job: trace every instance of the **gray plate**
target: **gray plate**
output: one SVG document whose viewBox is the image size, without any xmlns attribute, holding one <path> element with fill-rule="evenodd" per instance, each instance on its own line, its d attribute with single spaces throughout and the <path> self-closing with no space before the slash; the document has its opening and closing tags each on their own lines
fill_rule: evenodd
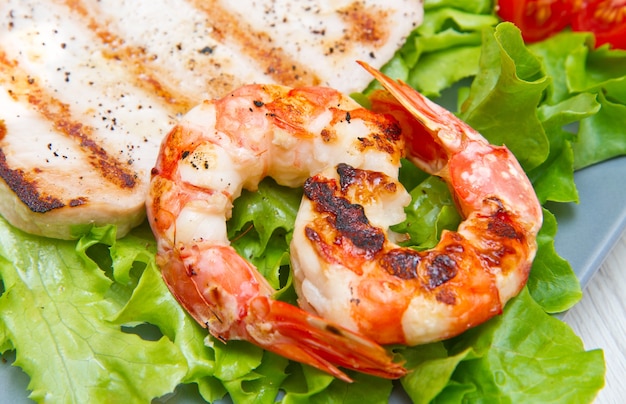
<svg viewBox="0 0 626 404">
<path fill-rule="evenodd" d="M 620 157 L 575 172 L 575 179 L 579 192 L 580 204 L 551 204 L 547 207 L 556 215 L 559 228 L 555 241 L 555 246 L 558 253 L 569 261 L 583 286 L 588 283 L 623 232 L 626 225 L 626 157 Z"/>
</svg>

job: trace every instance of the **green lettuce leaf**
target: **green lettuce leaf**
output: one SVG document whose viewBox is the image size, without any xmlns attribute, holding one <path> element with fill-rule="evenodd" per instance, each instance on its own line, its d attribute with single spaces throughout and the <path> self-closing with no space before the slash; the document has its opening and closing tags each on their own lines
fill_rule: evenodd
<svg viewBox="0 0 626 404">
<path fill-rule="evenodd" d="M 383 67 L 382 71 L 389 76 L 403 80 L 427 96 L 438 97 L 442 91 L 463 78 L 477 75 L 479 68 L 478 62 L 480 57 L 483 29 L 497 25 L 498 20 L 491 12 L 490 7 L 484 7 L 490 2 L 463 2 L 445 1 L 437 2 L 426 2 L 425 7 L 428 11 L 424 14 L 424 22 L 408 38 L 405 45 L 399 50 L 397 56 Z"/>
<path fill-rule="evenodd" d="M 3 340 L 0 346 L 10 346 L 16 350 L 16 364 L 32 377 L 29 386 L 34 401 L 71 402 L 103 402 L 107 401 L 146 402 L 173 390 L 188 370 L 178 347 L 165 337 L 150 342 L 133 333 L 123 332 L 119 325 L 110 321 L 125 303 L 120 297 L 126 295 L 115 290 L 114 283 L 107 275 L 88 255 L 88 247 L 97 243 L 111 244 L 116 236 L 113 228 L 98 229 L 78 243 L 59 241 L 27 235 L 13 228 L 0 218 L 0 273 L 5 290 L 0 299 L 0 321 L 3 325 Z"/>
<path fill-rule="evenodd" d="M 278 186 L 273 179 L 267 178 L 259 184 L 259 189 L 255 192 L 244 191 L 234 205 L 232 218 L 228 223 L 228 236 L 238 253 L 253 263 L 277 291 L 276 297 L 295 304 L 296 298 L 292 285 L 288 267 L 289 263 L 289 246 L 296 216 L 302 196 L 302 189 Z"/>
<path fill-rule="evenodd" d="M 410 193 L 413 202 L 405 208 L 407 218 L 404 222 L 392 227 L 393 231 L 408 235 L 409 239 L 401 244 L 421 249 L 431 248 L 436 245 L 444 229 L 455 230 L 462 219 L 458 212 L 446 183 L 437 177 L 428 177 L 413 189 Z"/>
<path fill-rule="evenodd" d="M 601 91 L 598 95 L 598 100 L 601 107 L 596 114 L 581 121 L 578 140 L 574 145 L 574 165 L 576 169 L 580 169 L 614 157 L 626 155 L 626 105 L 609 101 Z"/>
<path fill-rule="evenodd" d="M 282 399 L 282 404 L 335 403 L 351 404 L 374 403 L 385 404 L 389 402 L 389 397 L 393 387 L 391 381 L 355 372 L 349 373 L 355 383 L 348 384 L 335 379 L 319 370 L 306 366 L 299 366 L 299 369 L 293 369 L 290 377 L 285 385 L 286 393 Z"/>
<path fill-rule="evenodd" d="M 548 84 L 548 80 L 538 59 L 524 45 L 519 30 L 511 23 L 501 23 L 494 32 L 485 31 L 480 64 L 481 70 L 472 83 L 468 97 L 462 105 L 460 117 L 486 137 L 492 143 L 506 145 L 514 154 L 525 169 L 535 168 L 546 160 L 549 152 L 549 143 L 542 125 L 537 116 L 537 107 Z"/>
<path fill-rule="evenodd" d="M 424 95 L 436 97 L 440 96 L 442 89 L 448 88 L 452 84 L 464 78 L 469 77 L 478 73 L 478 61 L 481 54 L 481 50 L 480 46 L 466 46 L 446 49 L 437 52 L 424 55 L 420 60 L 420 69 L 411 71 L 406 81 L 413 87 L 418 88 Z M 455 62 L 459 60 L 468 61 L 468 64 L 460 64 Z"/>
<path fill-rule="evenodd" d="M 615 99 L 624 103 L 624 99 L 622 97 L 626 83 L 626 50 L 610 49 L 606 46 L 595 49 L 590 45 L 590 41 L 586 40 L 585 46 L 580 46 L 568 56 L 566 63 L 567 81 L 568 87 L 571 92 L 597 92 L 602 89 L 606 91 L 609 97 L 615 95 Z"/>
<path fill-rule="evenodd" d="M 557 401 L 577 403 L 590 402 L 604 383 L 604 358 L 601 350 L 585 351 L 581 341 L 566 324 L 546 314 L 524 289 L 520 294 L 509 303 L 503 315 L 469 332 L 460 340 L 451 342 L 450 353 L 472 350 L 472 355 L 467 355 L 457 368 L 451 380 L 472 390 L 464 394 L 463 401 L 480 400 L 486 402 L 544 402 Z M 447 393 L 444 389 L 438 400 L 446 402 Z M 454 385 L 453 396 L 457 396 L 458 388 Z M 533 324 L 532 328 L 526 330 L 525 324 Z"/>
<path fill-rule="evenodd" d="M 540 58 L 547 74 L 550 78 L 550 84 L 547 89 L 545 103 L 552 105 L 556 104 L 572 96 L 572 90 L 570 86 L 570 77 L 566 74 L 567 66 L 570 62 L 572 55 L 586 54 L 588 47 L 592 45 L 592 37 L 589 33 L 571 32 L 562 32 L 543 41 L 529 45 L 529 49 Z"/>
<path fill-rule="evenodd" d="M 607 46 L 594 49 L 592 34 L 564 32 L 547 40 L 531 45 L 530 50 L 542 59 L 547 71 L 552 79 L 552 83 L 548 90 L 546 103 L 542 107 L 544 112 L 566 105 L 570 107 L 570 122 L 560 122 L 561 126 L 568 123 L 578 123 L 577 136 L 571 139 L 573 151 L 573 169 L 580 169 L 614 157 L 626 154 L 626 118 L 624 114 L 626 106 L 626 51 L 618 50 L 609 50 Z M 556 151 L 551 151 L 553 156 L 559 155 Z M 558 175 L 552 175 L 553 180 Z M 557 199 L 551 199 L 557 201 L 564 201 Z"/>
<path fill-rule="evenodd" d="M 187 315 L 168 290 L 154 261 L 154 247 L 146 252 L 145 245 L 154 246 L 154 239 L 146 227 L 135 230 L 125 237 L 119 240 L 111 247 L 112 255 L 118 259 L 114 260 L 114 267 L 123 262 L 136 268 L 140 261 L 136 259 L 146 258 L 146 265 L 141 272 L 137 285 L 128 299 L 110 320 L 119 326 L 132 327 L 147 324 L 156 327 L 156 336 L 162 335 L 176 346 L 180 353 L 180 362 L 185 365 L 185 373 L 179 376 L 177 383 L 196 383 L 206 399 L 212 401 L 226 395 L 226 389 L 213 377 L 216 367 L 215 352 L 206 345 L 207 332 Z"/>
<path fill-rule="evenodd" d="M 582 293 L 579 282 L 569 263 L 558 255 L 554 247 L 554 238 L 557 232 L 557 223 L 553 214 L 544 208 L 543 213 L 544 220 L 543 225 L 537 237 L 538 249 L 527 284 L 530 294 L 539 305 L 548 313 L 559 313 L 568 310 L 582 298 Z"/>
<path fill-rule="evenodd" d="M 432 11 L 443 7 L 448 7 L 475 14 L 493 14 L 493 1 L 489 0 L 474 0 L 470 1 L 464 0 L 426 0 L 424 3 L 424 8 L 427 14 Z"/>
<path fill-rule="evenodd" d="M 403 351 L 414 371 L 402 379 L 402 383 L 414 403 L 487 402 L 568 402 L 585 403 L 591 401 L 604 382 L 604 358 L 601 350 L 585 351 L 581 341 L 567 325 L 545 313 L 530 296 L 526 289 L 506 306 L 504 313 L 448 342 L 431 344 Z M 531 329 L 526 324 L 534 324 Z"/>
<path fill-rule="evenodd" d="M 414 404 L 425 404 L 433 402 L 445 389 L 450 387 L 451 382 L 451 378 L 457 367 L 471 352 L 469 349 L 455 354 L 450 353 L 443 342 L 437 342 L 415 347 L 409 349 L 403 348 L 398 349 L 406 359 L 408 368 L 412 369 L 411 373 L 401 379 L 401 384 Z M 453 402 L 462 402 L 460 399 Z"/>
<path fill-rule="evenodd" d="M 574 154 L 572 144 L 576 139 L 574 134 L 564 129 L 564 127 L 597 113 L 600 106 L 596 100 L 596 96 L 588 93 L 580 93 L 553 105 L 545 103 L 539 106 L 538 114 L 550 142 L 550 151 L 547 159 L 539 166 L 528 172 L 529 177 L 533 183 L 537 194 L 542 204 L 547 201 L 562 202 L 578 202 L 578 192 L 575 185 L 573 176 L 574 170 Z"/>
<path fill-rule="evenodd" d="M 287 377 L 285 370 L 289 360 L 272 353 L 265 352 L 259 348 L 245 341 L 230 341 L 226 344 L 216 341 L 213 345 L 216 350 L 216 377 L 221 380 L 233 401 L 237 403 L 274 403 L 282 383 Z M 221 344 L 220 348 L 215 344 Z"/>
</svg>

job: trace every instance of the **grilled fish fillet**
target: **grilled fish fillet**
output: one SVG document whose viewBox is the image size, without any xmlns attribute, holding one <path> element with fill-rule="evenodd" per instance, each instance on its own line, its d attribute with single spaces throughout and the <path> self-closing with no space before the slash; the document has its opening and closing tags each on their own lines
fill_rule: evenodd
<svg viewBox="0 0 626 404">
<path fill-rule="evenodd" d="M 65 239 L 78 237 L 94 224 L 116 224 L 119 237 L 144 220 L 144 199 L 160 141 L 181 115 L 203 99 L 220 97 L 242 84 L 260 82 L 294 85 L 327 85 L 347 93 L 363 89 L 371 79 L 354 61 L 359 59 L 379 68 L 404 42 L 410 31 L 423 21 L 422 0 L 275 0 L 271 1 L 191 0 L 37 0 L 2 0 L 0 9 L 0 213 L 13 225 L 30 233 Z"/>
</svg>

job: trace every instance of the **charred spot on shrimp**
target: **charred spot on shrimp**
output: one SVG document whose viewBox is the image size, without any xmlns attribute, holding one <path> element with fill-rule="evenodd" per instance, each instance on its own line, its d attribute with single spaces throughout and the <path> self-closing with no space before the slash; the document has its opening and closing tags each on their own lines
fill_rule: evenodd
<svg viewBox="0 0 626 404">
<path fill-rule="evenodd" d="M 441 289 L 443 290 L 439 290 L 435 296 L 436 300 L 442 303 L 449 305 L 455 305 L 456 303 L 456 296 L 454 292 L 448 289 Z"/>
<path fill-rule="evenodd" d="M 426 286 L 430 289 L 433 289 L 442 285 L 456 276 L 458 269 L 456 261 L 447 254 L 437 254 L 432 258 L 431 262 L 426 265 L 426 278 L 427 282 Z"/>
<path fill-rule="evenodd" d="M 518 230 L 514 224 L 516 220 L 506 208 L 502 200 L 494 196 L 490 196 L 484 200 L 484 203 L 491 208 L 493 212 L 488 219 L 487 230 L 492 234 L 498 237 L 509 239 L 513 239 L 522 241 L 524 238 L 524 232 Z"/>
<path fill-rule="evenodd" d="M 419 253 L 416 251 L 405 249 L 395 249 L 384 255 L 380 261 L 381 266 L 390 274 L 404 280 L 414 279 L 418 276 L 417 269 L 422 259 Z"/>
<path fill-rule="evenodd" d="M 519 232 L 512 223 L 510 216 L 507 211 L 499 211 L 492 215 L 488 224 L 488 231 L 500 237 L 510 239 L 521 240 L 524 238 L 523 233 Z"/>
<path fill-rule="evenodd" d="M 337 136 L 335 132 L 326 128 L 322 129 L 320 134 L 322 138 L 323 141 L 327 143 L 337 138 Z"/>
<path fill-rule="evenodd" d="M 370 147 L 372 147 L 374 144 L 369 138 L 365 137 L 358 137 L 357 140 L 361 143 L 361 147 L 364 149 Z"/>
<path fill-rule="evenodd" d="M 329 180 L 316 177 L 312 177 L 307 179 L 304 185 L 304 193 L 314 204 L 316 211 L 329 214 L 328 220 L 330 225 L 334 227 L 341 236 L 346 238 L 355 246 L 369 253 L 375 253 L 381 250 L 385 240 L 385 233 L 380 229 L 371 225 L 364 212 L 363 206 L 349 202 L 346 198 L 336 195 L 337 188 L 335 180 Z"/>
<path fill-rule="evenodd" d="M 357 138 L 363 151 L 364 150 L 371 148 L 393 155 L 397 149 L 397 142 L 401 141 L 399 134 L 398 127 L 395 125 L 389 125 L 384 127 L 390 129 L 385 132 L 385 136 L 381 136 L 380 134 L 373 134 L 369 137 L 361 137 Z"/>
<path fill-rule="evenodd" d="M 389 181 L 387 176 L 384 174 L 379 172 L 356 169 L 347 164 L 341 163 L 337 167 L 337 173 L 339 174 L 340 186 L 342 192 L 347 192 L 348 188 L 353 185 L 359 186 L 365 188 L 370 186 L 372 194 L 381 191 L 385 191 L 391 193 L 395 193 L 397 190 L 397 183 L 394 181 Z"/>
<path fill-rule="evenodd" d="M 318 232 L 309 227 L 306 227 L 305 230 L 305 234 L 307 238 L 308 239 L 316 243 L 317 243 L 321 242 L 321 238 Z"/>
<path fill-rule="evenodd" d="M 348 164 L 341 163 L 337 167 L 337 173 L 339 174 L 340 184 L 341 190 L 345 192 L 348 186 L 354 183 L 357 177 L 357 170 Z"/>
</svg>

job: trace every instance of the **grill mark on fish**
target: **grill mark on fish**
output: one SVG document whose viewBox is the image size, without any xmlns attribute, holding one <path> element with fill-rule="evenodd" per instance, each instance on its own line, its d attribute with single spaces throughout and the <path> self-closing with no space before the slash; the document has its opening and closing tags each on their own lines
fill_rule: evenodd
<svg viewBox="0 0 626 404">
<path fill-rule="evenodd" d="M 231 40 L 244 52 L 250 56 L 250 60 L 259 63 L 264 73 L 280 84 L 291 86 L 319 85 L 323 81 L 312 72 L 281 49 L 273 44 L 273 39 L 266 33 L 255 29 L 224 9 L 217 1 L 191 0 L 193 6 L 205 13 L 211 26 L 216 28 L 209 30 L 213 38 L 221 43 Z M 66 0 L 65 5 L 88 21 L 86 26 L 97 35 L 108 48 L 102 50 L 104 55 L 113 59 L 123 60 L 128 69 L 132 69 L 137 84 L 162 98 L 165 102 L 175 107 L 175 114 L 184 113 L 201 100 L 191 99 L 174 88 L 170 88 L 163 82 L 176 80 L 159 79 L 157 74 L 149 68 L 150 62 L 156 55 L 147 55 L 144 48 L 126 45 L 124 39 L 99 24 L 80 0 Z M 357 19 L 370 21 L 363 16 L 364 14 L 346 10 L 346 21 Z M 366 31 L 362 21 L 352 25 L 361 27 L 358 32 Z M 204 48 L 200 53 L 206 53 Z M 365 34 L 358 36 L 363 38 Z"/>
<path fill-rule="evenodd" d="M 250 57 L 250 61 L 258 63 L 265 74 L 282 85 L 295 86 L 320 85 L 323 81 L 308 68 L 297 61 L 274 44 L 272 38 L 266 33 L 255 29 L 250 24 L 243 24 L 239 18 L 226 10 L 216 1 L 191 0 L 190 2 L 207 16 L 208 22 L 214 29 L 209 31 L 214 39 L 222 43 L 233 41 L 238 48 Z M 86 26 L 99 37 L 106 48 L 102 49 L 104 55 L 109 58 L 124 61 L 127 69 L 131 70 L 136 78 L 135 83 L 159 97 L 174 108 L 173 114 L 183 113 L 202 100 L 191 98 L 164 83 L 177 81 L 166 76 L 159 79 L 159 74 L 149 67 L 151 63 L 157 56 L 147 54 L 144 48 L 125 44 L 125 39 L 101 25 L 80 0 L 66 0 L 65 5 L 87 21 Z M 341 12 L 346 20 L 355 29 L 347 30 L 358 34 L 346 36 L 344 42 L 348 43 L 352 40 L 359 40 L 379 44 L 382 38 L 380 27 L 376 29 L 372 23 L 373 19 L 371 15 L 353 5 Z M 197 52 L 202 53 L 208 52 L 205 48 Z"/>
<path fill-rule="evenodd" d="M 9 187 L 30 210 L 36 213 L 43 213 L 66 206 L 60 199 L 51 195 L 43 195 L 39 192 L 36 181 L 29 179 L 24 171 L 19 169 L 14 170 L 8 166 L 4 152 L 0 149 L 0 177 L 6 182 Z"/>
<path fill-rule="evenodd" d="M 188 98 L 185 94 L 166 84 L 168 82 L 177 82 L 170 77 L 165 77 L 160 81 L 157 72 L 150 68 L 150 62 L 158 56 L 147 54 L 145 48 L 127 45 L 125 39 L 98 23 L 98 19 L 94 17 L 80 0 L 66 0 L 65 5 L 86 20 L 86 25 L 101 41 L 104 46 L 102 50 L 103 55 L 108 58 L 123 61 L 126 68 L 131 71 L 135 77 L 134 84 L 161 99 L 172 107 L 172 114 L 183 114 L 201 100 Z"/>
<path fill-rule="evenodd" d="M 12 191 L 34 212 L 42 213 L 54 209 L 61 207 L 65 205 L 62 201 L 52 196 L 41 196 L 37 190 L 36 183 L 26 178 L 25 173 L 21 170 L 13 170 L 8 166 L 5 154 L 0 147 L 0 178 L 4 179 Z M 0 141 L 4 140 L 7 130 L 3 120 L 0 120 Z"/>
<path fill-rule="evenodd" d="M 375 48 L 382 46 L 389 36 L 388 17 L 389 13 L 383 9 L 378 9 L 374 7 L 366 7 L 359 1 L 355 1 L 344 8 L 337 11 L 343 20 L 350 28 L 346 30 L 344 38 L 346 43 L 350 43 L 354 41 L 365 43 Z M 381 23 L 382 22 L 387 22 L 387 24 Z"/>
<path fill-rule="evenodd" d="M 98 170 L 103 178 L 121 188 L 133 188 L 136 184 L 136 174 L 123 163 L 108 154 L 92 137 L 92 128 L 73 119 L 70 107 L 49 94 L 45 89 L 38 85 L 37 79 L 29 76 L 20 69 L 17 62 L 8 61 L 4 52 L 0 51 L 0 82 L 7 86 L 9 94 L 13 99 L 22 101 L 27 103 L 42 116 L 50 122 L 57 131 L 77 142 L 93 167 Z M 29 196 L 35 193 L 31 188 L 35 186 L 36 182 L 30 182 L 28 186 L 24 180 L 24 187 L 31 190 L 17 195 L 32 209 L 28 202 Z M 1 177 L 8 183 L 12 180 L 13 186 L 18 187 L 16 182 L 20 178 L 24 179 L 23 175 L 10 175 L 9 178 Z M 52 204 L 50 210 L 64 205 Z M 6 166 L 6 156 L 4 162 Z M 26 196 L 26 200 L 21 198 Z"/>
<path fill-rule="evenodd" d="M 273 39 L 266 33 L 244 23 L 214 0 L 190 0 L 195 7 L 204 12 L 212 25 L 219 28 L 212 30 L 215 39 L 222 43 L 232 39 L 239 46 L 241 50 L 262 66 L 264 73 L 273 78 L 278 83 L 290 86 L 320 85 L 322 80 L 310 70 L 285 52 L 278 46 L 273 44 Z"/>
</svg>

